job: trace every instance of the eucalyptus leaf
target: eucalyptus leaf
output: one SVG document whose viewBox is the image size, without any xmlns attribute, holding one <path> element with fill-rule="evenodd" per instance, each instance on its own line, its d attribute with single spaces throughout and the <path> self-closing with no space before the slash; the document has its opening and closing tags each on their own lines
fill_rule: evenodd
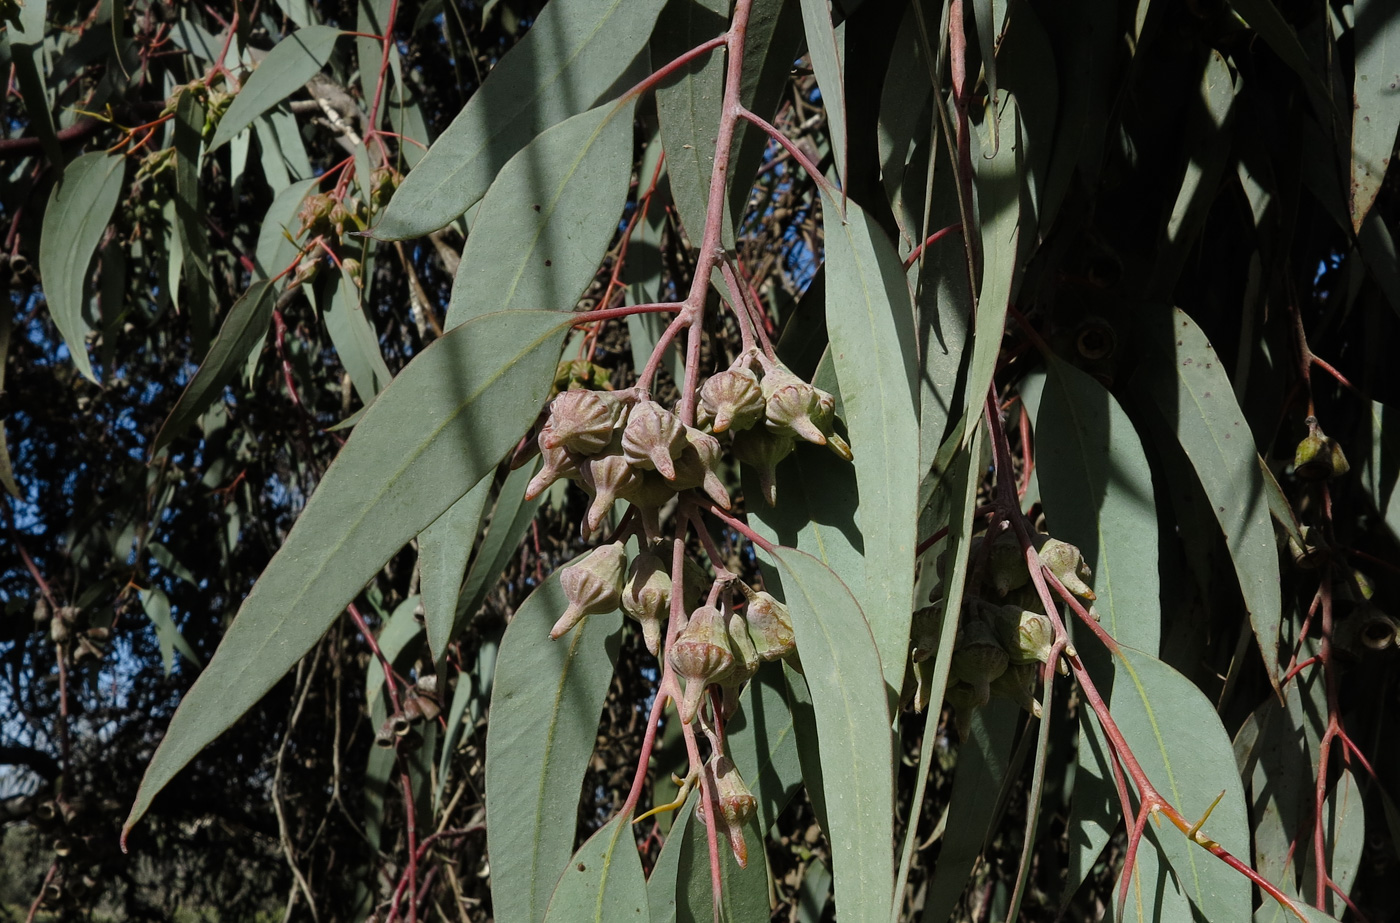
<svg viewBox="0 0 1400 923">
<path fill-rule="evenodd" d="M 623 920 L 649 923 L 646 883 L 632 831 L 630 814 L 622 814 L 615 817 L 590 837 L 566 865 L 549 903 L 546 922 L 571 923 Z"/>
<path fill-rule="evenodd" d="M 562 342 L 574 318 L 550 312 L 511 312 L 481 317 L 429 345 L 371 406 L 342 449 L 279 550 L 242 605 L 212 661 L 180 703 L 164 739 L 149 764 L 123 831 L 124 837 L 172 777 L 270 689 L 320 637 L 361 588 L 391 556 L 488 474 L 533 421 L 548 395 Z"/>
<path fill-rule="evenodd" d="M 336 40 L 344 33 L 330 26 L 314 25 L 299 29 L 279 41 L 266 55 L 252 74 L 248 77 L 222 117 L 208 148 L 212 152 L 246 129 L 255 119 L 301 88 L 324 67 L 334 50 Z"/>
<path fill-rule="evenodd" d="M 842 920 L 886 922 L 892 905 L 894 881 L 892 739 L 885 686 L 881 680 L 880 656 L 861 608 L 837 576 L 815 557 L 784 547 L 773 554 L 781 576 L 784 599 L 791 612 L 796 642 L 811 693 L 821 745 L 821 762 L 837 905 L 842 907 Z"/>
<path fill-rule="evenodd" d="M 420 236 L 447 225 L 481 197 L 504 164 L 543 130 L 597 105 L 646 44 L 664 0 L 582 0 L 546 6 L 524 37 L 500 60 L 489 76 L 397 190 L 374 234 L 389 240 Z"/>
<path fill-rule="evenodd" d="M 487 837 L 492 866 L 492 890 L 495 919 L 503 923 L 543 920 L 556 884 L 573 850 L 576 810 L 584 773 L 594 746 L 598 720 L 618 652 L 621 615 L 592 615 L 559 641 L 550 641 L 549 629 L 568 604 L 555 572 L 520 606 L 505 634 L 497 661 L 486 747 Z"/>
<path fill-rule="evenodd" d="M 45 212 L 39 249 L 39 266 L 49 310 L 78 371 L 97 384 L 88 356 L 85 339 L 90 327 L 85 315 L 86 289 L 93 257 L 120 198 L 123 182 L 125 161 L 123 157 L 94 152 L 77 157 L 63 172 L 62 177 L 52 190 Z"/>
</svg>

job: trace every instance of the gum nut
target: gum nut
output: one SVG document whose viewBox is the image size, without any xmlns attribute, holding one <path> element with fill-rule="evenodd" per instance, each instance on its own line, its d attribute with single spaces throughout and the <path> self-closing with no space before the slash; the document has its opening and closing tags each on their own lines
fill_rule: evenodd
<svg viewBox="0 0 1400 923">
<path fill-rule="evenodd" d="M 622 454 L 603 454 L 584 459 L 579 466 L 582 481 L 586 489 L 594 498 L 586 516 L 585 525 L 589 534 L 597 530 L 618 497 L 635 487 L 638 476 Z"/>
<path fill-rule="evenodd" d="M 972 714 L 975 709 L 989 701 L 989 690 L 987 698 L 981 698 L 979 692 L 963 681 L 948 686 L 943 699 L 954 708 L 954 723 L 961 740 L 965 741 L 969 739 Z"/>
<path fill-rule="evenodd" d="M 567 449 L 561 445 L 551 449 L 542 449 L 541 454 L 543 461 L 540 471 L 536 473 L 527 486 L 525 496 L 526 500 L 533 500 L 557 480 L 564 479 L 578 479 L 581 475 L 577 462 Z"/>
<path fill-rule="evenodd" d="M 1339 444 L 1322 431 L 1315 417 L 1309 416 L 1306 421 L 1310 433 L 1297 445 L 1294 458 L 1295 473 L 1299 478 L 1307 480 L 1326 480 L 1349 472 L 1349 465 Z"/>
<path fill-rule="evenodd" d="M 622 452 L 630 463 L 639 468 L 656 470 L 669 480 L 675 477 L 673 461 L 681 452 L 686 444 L 684 428 L 678 417 L 654 401 L 644 401 L 637 404 L 630 413 L 622 438 Z"/>
<path fill-rule="evenodd" d="M 566 633 L 587 615 L 613 611 L 620 605 L 623 588 L 626 559 L 623 543 L 615 542 L 596 548 L 577 561 L 561 569 L 559 581 L 569 605 L 551 630 L 550 637 L 555 640 Z"/>
<path fill-rule="evenodd" d="M 779 462 L 794 450 L 795 443 L 791 437 L 774 434 L 763 428 L 755 428 L 734 434 L 731 450 L 736 460 L 754 467 L 758 473 L 764 499 L 770 507 L 776 505 L 776 468 Z"/>
<path fill-rule="evenodd" d="M 733 855 L 741 868 L 746 868 L 748 857 L 743 828 L 756 813 L 757 799 L 744 782 L 731 760 L 723 756 L 714 759 L 714 774 L 717 796 L 717 811 L 725 825 Z"/>
<path fill-rule="evenodd" d="M 612 439 L 613 431 L 619 420 L 624 406 L 621 400 L 614 395 L 603 392 L 587 390 L 573 390 L 560 393 L 551 404 L 547 426 L 549 430 L 547 438 L 542 432 L 541 447 L 548 448 L 561 445 L 585 455 L 590 455 L 602 451 Z"/>
<path fill-rule="evenodd" d="M 765 591 L 751 591 L 746 588 L 747 604 L 745 615 L 749 636 L 761 660 L 770 661 L 780 659 L 795 650 L 795 637 L 790 614 L 787 607 Z"/>
<path fill-rule="evenodd" d="M 990 683 L 1005 671 L 1009 663 L 1008 654 L 997 642 L 989 627 L 980 622 L 972 622 L 964 626 L 962 637 L 952 657 L 951 672 L 957 678 L 970 685 L 977 693 L 979 706 L 985 704 L 990 697 Z"/>
<path fill-rule="evenodd" d="M 713 432 L 720 433 L 730 429 L 739 430 L 747 429 L 763 418 L 765 410 L 764 396 L 758 377 L 747 369 L 731 369 L 709 378 L 702 387 L 700 393 L 700 404 L 713 419 Z"/>
<path fill-rule="evenodd" d="M 1086 600 L 1096 600 L 1096 595 L 1087 582 L 1092 579 L 1092 572 L 1083 559 L 1081 552 L 1077 547 L 1050 537 L 1039 549 L 1040 560 L 1060 581 L 1071 594 Z"/>
</svg>

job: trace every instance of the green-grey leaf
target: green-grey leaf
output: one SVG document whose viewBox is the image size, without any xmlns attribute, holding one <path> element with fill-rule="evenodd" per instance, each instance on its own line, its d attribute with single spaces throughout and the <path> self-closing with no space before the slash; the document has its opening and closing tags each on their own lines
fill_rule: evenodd
<svg viewBox="0 0 1400 923">
<path fill-rule="evenodd" d="M 960 742 L 952 792 L 948 804 L 949 815 L 941 849 L 925 903 L 922 919 L 928 921 L 946 921 L 963 892 L 976 862 L 991 832 L 999 797 L 1009 766 L 1014 735 L 1021 713 L 1020 708 L 1008 700 L 998 698 L 972 713 L 969 739 Z"/>
<path fill-rule="evenodd" d="M 93 151 L 76 159 L 63 171 L 62 177 L 52 190 L 43 219 L 39 250 L 40 272 L 49 309 L 79 372 L 96 384 L 84 341 L 90 327 L 84 316 L 85 290 L 93 257 L 120 197 L 123 181 L 125 158 Z"/>
<path fill-rule="evenodd" d="M 612 238 L 627 195 L 633 142 L 632 103 L 618 107 L 606 106 L 584 112 L 543 132 L 511 159 L 486 194 L 461 255 L 445 323 L 448 329 L 474 316 L 509 309 L 571 310 L 592 279 Z"/>
<path fill-rule="evenodd" d="M 152 447 L 152 458 L 156 455 L 197 419 L 222 392 L 224 387 L 234 378 L 250 351 L 260 343 L 266 332 L 276 300 L 277 286 L 265 280 L 257 280 L 233 305 L 208 353 L 187 385 L 157 435 Z"/>
<path fill-rule="evenodd" d="M 123 831 L 140 819 L 157 793 L 204 747 L 261 698 L 319 638 L 362 587 L 392 555 L 489 473 L 535 419 L 547 396 L 564 338 L 574 317 L 551 312 L 514 312 L 484 316 L 437 340 L 419 354 L 370 407 L 329 469 L 284 543 L 244 601 L 212 661 L 182 701 L 145 774 Z"/>
<path fill-rule="evenodd" d="M 1146 651 L 1157 651 L 1160 643 L 1157 519 L 1150 469 L 1137 433 L 1116 400 L 1096 380 L 1052 355 L 1038 403 L 1028 396 L 1027 404 L 1039 407 L 1035 417 L 1036 466 L 1050 534 L 1079 547 L 1092 570 L 1097 609 L 1109 634 L 1121 643 Z"/>
<path fill-rule="evenodd" d="M 656 105 L 661 139 L 666 153 L 666 171 L 677 214 L 691 242 L 698 245 L 704 229 L 723 98 L 726 55 L 721 47 L 694 61 L 656 87 Z M 652 50 L 659 60 L 670 59 L 723 32 L 727 26 L 728 0 L 670 0 L 659 18 Z M 721 223 L 723 246 L 733 247 L 732 215 Z"/>
<path fill-rule="evenodd" d="M 259 229 L 255 255 L 255 266 L 265 279 L 273 277 L 286 270 L 299 250 L 294 240 L 300 228 L 300 222 L 296 217 L 307 194 L 320 182 L 320 178 L 311 178 L 293 184 L 279 191 L 265 215 Z"/>
<path fill-rule="evenodd" d="M 1250 855 L 1249 819 L 1230 742 L 1212 704 L 1191 681 L 1155 657 L 1123 647 L 1115 661 L 1118 671 L 1111 711 L 1131 749 L 1157 790 L 1191 822 L 1201 818 L 1219 795 L 1225 793 L 1200 831 L 1238 857 Z M 1184 893 L 1208 920 L 1241 920 L 1249 918 L 1253 890 L 1249 880 L 1166 824 L 1157 838 Z"/>
<path fill-rule="evenodd" d="M 166 677 L 170 675 L 174 665 L 174 652 L 177 650 L 197 666 L 201 666 L 201 661 L 175 625 L 172 617 L 170 601 L 164 592 L 157 587 L 140 593 L 144 611 L 155 629 L 159 643 Z"/>
<path fill-rule="evenodd" d="M 747 923 L 769 919 L 768 881 L 764 848 L 764 837 L 755 820 L 751 820 L 744 828 L 748 860 L 746 868 L 739 868 L 724 831 L 716 831 L 721 873 L 721 906 L 715 911 L 706 824 L 692 812 L 687 823 L 674 825 L 671 836 L 683 835 L 677 870 L 676 923 L 711 923 L 716 919 L 723 923 Z M 699 793 L 691 795 L 691 802 L 699 803 Z"/>
<path fill-rule="evenodd" d="M 860 601 L 877 645 L 886 681 L 896 694 L 903 684 L 912 606 L 917 518 L 916 498 L 921 474 L 916 448 L 919 443 L 917 360 L 918 354 L 912 304 L 901 260 L 884 233 L 857 204 L 848 203 L 844 222 L 836 202 L 824 197 L 826 263 L 827 326 L 851 444 L 860 499 L 858 518 L 864 545 L 865 586 Z"/>
<path fill-rule="evenodd" d="M 546 920 L 561 923 L 578 923 L 582 921 L 634 921 L 650 923 L 647 887 L 631 825 L 631 814 L 616 816 L 591 836 L 568 862 L 550 900 Z"/>
<path fill-rule="evenodd" d="M 362 307 L 363 291 L 354 278 L 342 267 L 339 272 L 339 281 L 326 304 L 323 317 L 328 332 L 343 366 L 349 374 L 356 392 L 362 402 L 368 405 L 386 387 L 392 377 L 380 349 L 377 332 Z M 367 266 L 363 278 L 371 277 Z"/>
<path fill-rule="evenodd" d="M 1354 35 L 1356 54 L 1352 100 L 1353 104 L 1351 158 L 1350 209 L 1353 231 L 1358 232 L 1378 193 L 1394 150 L 1400 118 L 1400 31 L 1396 27 L 1394 7 L 1383 0 L 1356 0 Z"/>
<path fill-rule="evenodd" d="M 495 919 L 503 923 L 530 923 L 543 919 L 558 877 L 572 853 L 577 806 L 584 773 L 595 743 L 597 725 L 619 647 L 621 615 L 590 615 L 573 631 L 556 642 L 549 639 L 549 629 L 567 605 L 556 571 L 519 608 L 506 632 L 497 661 L 486 747 L 487 823 Z"/>
<path fill-rule="evenodd" d="M 773 555 L 780 573 L 785 601 L 791 611 L 796 641 L 811 692 L 820 739 L 828 825 L 837 905 L 842 908 L 842 921 L 887 921 L 890 911 L 894 881 L 893 826 L 893 746 L 885 684 L 881 679 L 881 657 L 859 604 L 835 574 L 814 557 L 794 549 L 780 548 Z"/>
<path fill-rule="evenodd" d="M 675 923 L 677 916 L 677 900 L 679 883 L 680 859 L 688 838 L 688 828 L 697 799 L 691 797 L 675 814 L 670 831 L 654 866 L 647 880 L 648 901 L 651 923 Z"/>
<path fill-rule="evenodd" d="M 1219 52 L 1210 50 L 1199 87 L 1199 106 L 1194 107 L 1185 132 L 1184 147 L 1189 155 L 1171 214 L 1167 220 L 1149 288 L 1165 296 L 1172 291 L 1200 230 L 1204 225 L 1229 162 L 1231 139 L 1229 130 L 1236 88 L 1229 66 Z"/>
<path fill-rule="evenodd" d="M 1132 384 L 1143 389 L 1175 433 L 1198 476 L 1226 539 L 1252 625 L 1273 686 L 1278 689 L 1280 602 L 1279 566 L 1269 505 L 1251 432 L 1237 403 L 1225 368 L 1201 329 L 1183 311 L 1173 309 L 1169 327 L 1159 322 L 1145 337 L 1146 353 Z"/>
<path fill-rule="evenodd" d="M 845 186 L 847 153 L 843 48 L 844 31 L 833 27 L 829 6 L 826 0 L 801 0 L 800 4 L 803 15 L 803 24 L 814 75 L 821 90 L 822 102 L 827 114 L 827 122 L 837 173 Z M 840 213 L 828 207 L 825 215 L 834 216 Z"/>
<path fill-rule="evenodd" d="M 725 725 L 727 752 L 741 776 L 758 799 L 758 829 L 765 832 L 770 828 L 803 781 L 794 732 L 793 717 L 787 703 L 782 669 L 776 664 L 765 664 L 743 691 L 738 710 Z"/>
<path fill-rule="evenodd" d="M 327 63 L 342 32 L 330 26 L 317 25 L 299 29 L 276 44 L 247 79 L 220 121 L 208 149 L 212 152 L 249 126 L 255 119 L 305 85 Z"/>
<path fill-rule="evenodd" d="M 396 606 L 383 625 L 377 637 L 380 651 L 398 673 L 413 662 L 405 655 L 413 652 L 420 646 L 413 643 L 422 631 L 422 627 L 415 615 L 420 600 L 420 596 L 415 595 L 406 598 Z M 368 709 L 372 712 L 385 687 L 385 674 L 380 660 L 377 656 L 370 659 L 366 669 L 366 697 Z"/>
<path fill-rule="evenodd" d="M 384 239 L 400 239 L 423 235 L 448 224 L 481 197 L 506 162 L 542 131 L 597 104 L 647 43 L 664 0 L 582 0 L 546 6 L 524 37 L 498 63 L 483 84 L 397 190 L 374 234 Z"/>
<path fill-rule="evenodd" d="M 486 502 L 493 486 L 490 478 L 484 478 L 418 536 L 420 579 L 429 649 L 437 662 L 443 658 L 455 621 L 457 603 L 470 554 L 476 538 Z"/>
</svg>

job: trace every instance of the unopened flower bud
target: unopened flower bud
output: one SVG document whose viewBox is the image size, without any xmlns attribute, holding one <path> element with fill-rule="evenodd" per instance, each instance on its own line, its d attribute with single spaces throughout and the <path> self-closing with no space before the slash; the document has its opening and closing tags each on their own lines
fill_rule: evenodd
<svg viewBox="0 0 1400 923">
<path fill-rule="evenodd" d="M 1049 569 L 1069 592 L 1082 599 L 1091 601 L 1096 599 L 1096 595 L 1086 581 L 1092 580 L 1092 572 L 1077 547 L 1050 537 L 1039 547 L 1039 556 L 1041 563 Z"/>
<path fill-rule="evenodd" d="M 791 437 L 775 434 L 764 428 L 757 427 L 733 434 L 732 453 L 739 462 L 753 466 L 759 475 L 763 496 L 769 506 L 776 505 L 776 467 L 794 448 L 794 441 Z"/>
<path fill-rule="evenodd" d="M 769 430 L 780 435 L 797 437 L 817 445 L 825 445 L 828 439 L 812 420 L 813 412 L 820 412 L 815 388 L 787 370 L 777 367 L 767 371 L 763 380 L 763 392 L 766 398 L 765 411 L 766 425 Z"/>
<path fill-rule="evenodd" d="M 997 679 L 990 684 L 991 694 L 1011 699 L 1036 718 L 1042 718 L 1042 709 L 1039 701 L 1035 698 L 1034 694 L 1039 668 L 1032 663 L 1010 665 Z"/>
<path fill-rule="evenodd" d="M 727 491 L 716 470 L 721 460 L 722 451 L 718 439 L 688 426 L 685 431 L 686 446 L 675 460 L 674 487 L 678 490 L 702 487 L 707 495 L 721 507 L 728 510 L 731 506 L 731 501 Z"/>
<path fill-rule="evenodd" d="M 1009 532 L 997 537 L 988 550 L 985 575 L 985 580 L 999 597 L 1003 597 L 1027 584 L 1030 580 L 1025 558 L 1018 539 L 1014 533 Z"/>
<path fill-rule="evenodd" d="M 1009 662 L 1008 654 L 998 643 L 990 628 L 980 621 L 973 621 L 964 626 L 960 642 L 952 657 L 951 671 L 954 676 L 972 687 L 977 697 L 976 706 L 985 705 L 990 697 L 990 683 L 1005 671 Z"/>
<path fill-rule="evenodd" d="M 1048 663 L 1054 641 L 1054 630 L 1050 619 L 1043 613 L 1020 609 L 1016 606 L 1002 606 L 991 609 L 989 613 L 996 634 L 1009 659 L 1011 664 Z"/>
<path fill-rule="evenodd" d="M 705 689 L 709 684 L 721 682 L 732 668 L 734 659 L 723 613 L 713 606 L 702 606 L 693 613 L 686 625 L 677 635 L 668 655 L 672 669 L 685 681 L 681 699 L 677 704 L 682 723 L 689 724 L 694 720 Z"/>
<path fill-rule="evenodd" d="M 594 498 L 584 521 L 585 534 L 590 535 L 599 528 L 617 498 L 624 496 L 639 486 L 639 476 L 621 453 L 610 450 L 605 453 L 585 458 L 578 465 L 584 489 Z"/>
<path fill-rule="evenodd" d="M 1326 480 L 1346 474 L 1349 470 L 1349 464 L 1339 444 L 1322 431 L 1315 417 L 1310 416 L 1305 420 L 1310 433 L 1298 444 L 1295 453 L 1295 474 L 1303 480 Z"/>
<path fill-rule="evenodd" d="M 563 445 L 555 445 L 553 448 L 541 448 L 542 466 L 528 484 L 524 495 L 527 500 L 534 500 L 558 479 L 577 479 L 581 477 L 581 472 L 575 459 Z M 541 432 L 541 443 L 550 429 L 548 423 Z"/>
<path fill-rule="evenodd" d="M 668 613 L 672 584 L 672 579 L 665 564 L 657 554 L 645 552 L 635 557 L 631 565 L 628 581 L 622 593 L 621 604 L 624 613 L 640 624 L 647 649 L 655 656 L 659 656 L 661 640 L 661 626 Z"/>
<path fill-rule="evenodd" d="M 732 368 L 709 378 L 700 390 L 700 402 L 712 419 L 713 432 L 721 433 L 731 429 L 738 431 L 748 429 L 764 417 L 765 409 L 765 398 L 757 376 L 753 372 L 743 368 Z"/>
<path fill-rule="evenodd" d="M 741 583 L 742 589 L 748 601 L 745 616 L 749 634 L 760 658 L 765 661 L 772 661 L 786 656 L 795 650 L 794 632 L 790 613 L 786 606 L 765 591 L 755 591 Z"/>
<path fill-rule="evenodd" d="M 949 684 L 944 693 L 944 700 L 954 709 L 954 724 L 962 741 L 967 741 L 970 736 L 970 728 L 973 711 L 987 702 L 991 693 L 988 688 L 988 697 L 984 697 L 968 683 L 959 681 Z"/>
<path fill-rule="evenodd" d="M 594 549 L 578 561 L 561 569 L 559 581 L 569 605 L 551 630 L 551 639 L 557 639 L 570 630 L 587 615 L 609 612 L 617 609 L 621 601 L 626 563 L 624 547 L 620 541 Z"/>
<path fill-rule="evenodd" d="M 637 404 L 630 412 L 622 439 L 622 450 L 629 462 L 639 468 L 656 470 L 669 480 L 675 479 L 674 460 L 686 446 L 685 429 L 678 417 L 654 401 L 644 401 Z"/>
<path fill-rule="evenodd" d="M 720 826 L 727 835 L 734 857 L 742 869 L 747 867 L 747 848 L 742 828 L 756 815 L 757 799 L 742 779 L 730 758 L 716 754 L 706 766 L 706 772 L 713 780 L 717 812 Z M 696 811 L 702 822 L 706 820 L 703 801 Z"/>
<path fill-rule="evenodd" d="M 914 611 L 911 623 L 912 660 L 916 663 L 921 663 L 936 655 L 939 645 L 942 629 L 942 621 L 941 616 L 943 608 L 940 600 L 933 600 L 934 604 Z"/>
<path fill-rule="evenodd" d="M 548 422 L 540 437 L 540 444 L 543 450 L 562 446 L 584 455 L 592 455 L 604 450 L 612 440 L 614 430 L 622 417 L 625 405 L 620 398 L 607 392 L 587 390 L 562 391 L 551 403 Z"/>
</svg>

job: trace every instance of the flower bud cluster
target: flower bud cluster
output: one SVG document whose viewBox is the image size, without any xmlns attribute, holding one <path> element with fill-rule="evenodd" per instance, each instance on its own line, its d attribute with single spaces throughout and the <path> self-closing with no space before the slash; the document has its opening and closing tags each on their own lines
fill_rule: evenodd
<svg viewBox="0 0 1400 923">
<path fill-rule="evenodd" d="M 973 562 L 951 659 L 950 682 L 944 696 L 953 706 L 959 732 L 966 738 L 972 711 L 986 704 L 994 694 L 1011 699 L 1039 718 L 1040 706 L 1034 695 L 1042 664 L 1050 664 L 1055 642 L 1054 627 L 1033 584 L 1021 546 L 1013 533 L 1007 532 L 992 539 L 974 538 L 970 552 Z M 914 612 L 911 630 L 911 684 L 906 693 L 919 711 L 928 706 L 933 668 L 929 662 L 937 653 L 943 611 L 937 588 L 929 606 Z M 1031 538 L 1041 562 L 1070 593 L 1090 604 L 1095 598 L 1090 570 L 1077 547 L 1039 533 Z M 1055 665 L 1064 673 L 1067 665 L 1061 661 Z"/>
<path fill-rule="evenodd" d="M 776 504 L 776 466 L 794 450 L 797 439 L 825 446 L 848 461 L 852 456 L 850 447 L 835 430 L 835 398 L 808 383 L 777 362 L 754 350 L 742 354 L 730 368 L 709 378 L 700 389 L 700 425 L 716 435 L 731 433 L 731 450 L 736 459 L 757 469 L 764 497 L 769 506 Z"/>
<path fill-rule="evenodd" d="M 537 438 L 544 466 L 527 487 L 526 496 L 532 500 L 559 479 L 577 480 L 592 499 L 583 527 L 585 537 L 598 530 L 616 500 L 626 500 L 639 510 L 649 539 L 659 538 L 659 510 L 680 491 L 700 488 L 718 505 L 728 510 L 732 501 L 717 473 L 721 450 L 715 437 L 682 423 L 678 416 L 635 390 L 618 391 L 572 389 L 557 394 Z"/>
<path fill-rule="evenodd" d="M 682 695 L 677 704 L 682 722 L 689 724 L 694 720 L 705 690 L 713 684 L 723 688 L 726 714 L 731 714 L 744 684 L 756 673 L 761 662 L 795 658 L 796 652 L 790 615 L 786 607 L 766 592 L 756 591 L 740 584 L 749 602 L 744 613 L 708 605 L 696 608 L 668 651 L 669 663 L 682 682 Z"/>
</svg>

